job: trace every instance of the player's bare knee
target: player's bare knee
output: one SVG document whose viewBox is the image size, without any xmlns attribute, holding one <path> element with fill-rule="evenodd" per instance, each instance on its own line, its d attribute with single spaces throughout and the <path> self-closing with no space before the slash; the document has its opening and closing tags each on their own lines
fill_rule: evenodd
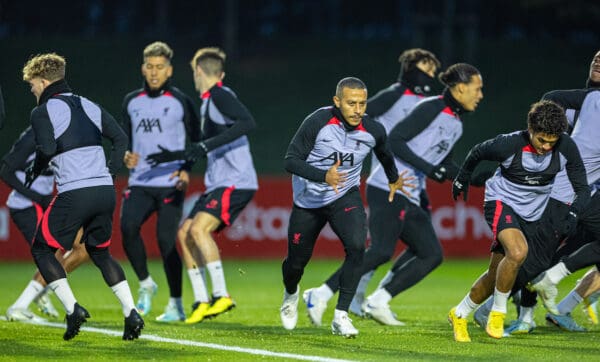
<svg viewBox="0 0 600 362">
<path fill-rule="evenodd" d="M 210 235 L 211 230 L 209 225 L 202 223 L 195 222 L 197 223 L 191 223 L 189 230 L 189 235 L 190 235 L 195 239 L 200 239 Z"/>
<path fill-rule="evenodd" d="M 526 258 L 528 253 L 528 249 L 527 244 L 523 244 L 525 245 L 520 245 L 516 246 L 506 253 L 505 257 L 509 259 L 512 262 L 516 264 L 520 265 L 524 262 Z"/>
</svg>

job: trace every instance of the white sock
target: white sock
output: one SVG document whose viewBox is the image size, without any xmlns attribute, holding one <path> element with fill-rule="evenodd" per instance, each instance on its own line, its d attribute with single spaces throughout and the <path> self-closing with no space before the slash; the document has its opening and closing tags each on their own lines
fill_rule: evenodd
<svg viewBox="0 0 600 362">
<path fill-rule="evenodd" d="M 374 274 L 374 270 L 373 270 L 364 274 L 361 278 L 358 284 L 355 294 L 360 294 L 364 295 L 366 292 L 367 287 L 369 282 Z"/>
<path fill-rule="evenodd" d="M 327 284 L 323 283 L 320 287 L 316 288 L 315 289 L 316 294 L 317 293 L 319 297 L 324 299 L 328 301 L 333 297 L 334 293 Z"/>
<path fill-rule="evenodd" d="M 368 298 L 368 302 L 376 305 L 381 306 L 388 305 L 392 298 L 391 294 L 384 288 L 376 290 L 373 294 L 371 294 Z"/>
<path fill-rule="evenodd" d="M 139 283 L 141 288 L 153 288 L 156 284 L 150 275 L 145 279 L 139 281 Z"/>
<path fill-rule="evenodd" d="M 125 317 L 128 317 L 132 309 L 135 309 L 135 305 L 134 303 L 132 294 L 128 284 L 127 280 L 124 280 L 110 287 L 116 296 L 121 304 L 123 313 Z"/>
<path fill-rule="evenodd" d="M 221 261 L 219 260 L 206 264 L 206 267 L 211 277 L 212 291 L 213 296 L 218 297 L 227 297 L 229 296 L 227 291 L 224 274 Z"/>
<path fill-rule="evenodd" d="M 527 323 L 532 324 L 534 321 L 534 313 L 535 307 L 525 307 L 521 306 L 520 308 L 519 319 Z"/>
<path fill-rule="evenodd" d="M 40 283 L 34 280 L 31 280 L 23 291 L 17 299 L 10 308 L 21 309 L 27 309 L 36 296 L 42 292 L 43 292 L 44 288 Z"/>
<path fill-rule="evenodd" d="M 478 306 L 479 305 L 472 301 L 469 294 L 468 293 L 459 304 L 456 308 L 455 312 L 457 317 L 462 318 L 467 318 Z"/>
<path fill-rule="evenodd" d="M 207 303 L 210 301 L 208 294 L 204 277 L 203 268 L 192 268 L 187 270 L 191 283 L 194 296 L 194 299 L 196 302 Z"/>
<path fill-rule="evenodd" d="M 62 304 L 68 316 L 74 312 L 74 306 L 76 302 L 77 302 L 71 289 L 66 278 L 63 278 L 56 280 L 49 284 L 50 289 L 54 291 L 55 294 Z"/>
<path fill-rule="evenodd" d="M 557 285 L 562 279 L 570 274 L 570 272 L 566 267 L 564 263 L 565 262 L 560 262 L 545 272 L 547 278 L 555 285 Z"/>
<path fill-rule="evenodd" d="M 505 292 L 501 292 L 496 288 L 495 287 L 494 294 L 494 300 L 493 305 L 491 310 L 494 311 L 504 313 L 506 314 L 507 310 L 507 304 L 508 298 L 510 295 L 510 289 L 508 292 L 504 293 Z"/>
<path fill-rule="evenodd" d="M 562 299 L 558 305 L 558 310 L 561 315 L 567 314 L 572 312 L 572 310 L 584 299 L 574 290 L 572 290 L 566 297 Z"/>
<path fill-rule="evenodd" d="M 394 274 L 391 270 L 389 271 L 388 271 L 384 277 L 380 282 L 377 287 L 377 289 L 381 289 L 382 288 L 393 279 L 394 275 Z"/>
</svg>

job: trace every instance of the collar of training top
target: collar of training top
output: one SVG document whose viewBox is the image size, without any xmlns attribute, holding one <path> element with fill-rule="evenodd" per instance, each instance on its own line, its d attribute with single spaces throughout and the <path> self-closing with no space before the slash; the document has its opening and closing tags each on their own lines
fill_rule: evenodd
<svg viewBox="0 0 600 362">
<path fill-rule="evenodd" d="M 155 98 L 160 96 L 164 94 L 169 89 L 170 85 L 170 78 L 165 81 L 165 82 L 159 89 L 153 90 L 151 89 L 146 81 L 144 81 L 144 89 L 148 97 L 153 98 Z"/>
<path fill-rule="evenodd" d="M 452 95 L 449 89 L 447 88 L 446 88 L 443 93 L 443 99 L 447 106 L 451 108 L 453 112 L 459 115 L 463 113 L 467 112 L 462 106 Z"/>
<path fill-rule="evenodd" d="M 342 114 L 340 110 L 334 105 L 332 108 L 332 113 L 336 118 L 340 120 L 343 125 L 345 130 L 348 131 L 352 131 L 356 129 L 362 125 L 364 117 L 363 115 L 363 118 L 359 124 L 355 126 L 350 125 L 345 119 Z"/>
<path fill-rule="evenodd" d="M 61 79 L 48 85 L 42 93 L 39 100 L 38 105 L 40 105 L 46 102 L 54 95 L 62 93 L 68 93 L 72 92 L 71 88 L 67 84 L 65 79 Z"/>
<path fill-rule="evenodd" d="M 427 74 L 419 69 L 420 68 L 415 68 L 401 74 L 399 78 L 400 82 L 407 87 L 416 94 L 427 96 L 432 92 L 435 84 L 435 79 L 431 77 Z"/>
</svg>

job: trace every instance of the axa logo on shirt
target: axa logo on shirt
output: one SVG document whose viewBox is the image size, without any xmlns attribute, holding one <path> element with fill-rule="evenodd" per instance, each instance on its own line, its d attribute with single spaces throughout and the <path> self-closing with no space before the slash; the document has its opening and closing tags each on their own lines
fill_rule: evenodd
<svg viewBox="0 0 600 362">
<path fill-rule="evenodd" d="M 143 118 L 138 124 L 136 128 L 136 133 L 140 131 L 144 133 L 152 133 L 154 128 L 156 127 L 161 134 L 162 132 L 162 128 L 160 123 L 160 119 L 156 118 L 157 119 L 149 119 Z"/>
<path fill-rule="evenodd" d="M 319 161 L 330 160 L 332 161 L 332 165 L 336 163 L 339 159 L 340 163 L 340 166 L 344 166 L 345 162 L 346 163 L 350 166 L 354 166 L 354 155 L 353 153 L 333 152 L 328 156 L 321 159 Z"/>
</svg>

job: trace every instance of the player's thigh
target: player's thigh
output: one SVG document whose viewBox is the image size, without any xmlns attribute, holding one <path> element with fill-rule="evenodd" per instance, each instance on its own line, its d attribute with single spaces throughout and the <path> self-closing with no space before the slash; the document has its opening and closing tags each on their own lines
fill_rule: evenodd
<svg viewBox="0 0 600 362">
<path fill-rule="evenodd" d="M 124 190 L 122 198 L 121 213 L 120 217 L 121 229 L 138 228 L 143 224 L 156 209 L 155 203 L 155 199 L 152 194 L 146 191 L 145 188 L 135 186 Z"/>
<path fill-rule="evenodd" d="M 112 218 L 114 211 L 116 201 L 114 192 L 109 188 L 101 188 L 103 189 L 98 189 L 96 193 L 94 206 L 89 209 L 89 217 L 85 222 L 83 226 L 83 235 L 82 239 L 86 245 L 97 247 L 106 247 L 111 243 L 112 227 Z"/>
<path fill-rule="evenodd" d="M 156 226 L 157 230 L 157 236 L 162 234 L 174 236 L 177 232 L 178 226 L 181 220 L 183 210 L 184 192 L 175 188 L 166 188 L 160 192 L 158 201 L 157 222 Z"/>
<path fill-rule="evenodd" d="M 583 228 L 587 234 L 587 238 L 590 239 L 600 240 L 600 192 L 596 192 L 580 216 L 580 223 Z"/>
<path fill-rule="evenodd" d="M 400 236 L 401 240 L 405 243 L 412 252 L 421 258 L 433 255 L 441 255 L 441 244 L 436 234 L 430 218 L 424 209 L 417 205 L 411 204 L 408 209 L 408 210 L 403 230 Z"/>
<path fill-rule="evenodd" d="M 357 188 L 349 191 L 343 196 L 328 206 L 329 220 L 330 225 L 335 234 L 339 237 L 345 248 L 354 248 L 364 249 L 367 234 L 366 219 L 366 214 L 360 194 Z"/>
<path fill-rule="evenodd" d="M 367 187 L 367 198 L 369 206 L 368 226 L 371 237 L 370 248 L 394 248 L 396 243 L 399 238 L 404 226 L 407 215 L 407 209 L 410 201 L 404 197 L 397 194 L 392 202 L 388 202 L 388 192 L 374 187 Z"/>
<path fill-rule="evenodd" d="M 40 206 L 36 207 L 33 206 L 28 208 L 22 209 L 11 209 L 9 210 L 11 218 L 14 223 L 22 234 L 29 246 L 31 246 L 35 235 L 38 223 L 41 222 L 43 215 L 43 211 Z"/>
<path fill-rule="evenodd" d="M 524 236 L 519 222 L 521 219 L 514 211 L 511 207 L 498 200 L 493 200 L 484 202 L 484 216 L 492 231 L 493 239 L 491 247 L 491 251 L 507 255 L 509 252 L 511 256 L 516 252 L 527 246 L 526 240 Z"/>
<path fill-rule="evenodd" d="M 96 198 L 96 188 L 72 190 L 58 194 L 54 201 L 45 211 L 36 238 L 36 242 L 39 240 L 46 243 L 51 247 L 58 248 L 65 250 L 70 250 L 80 228 L 89 220 L 94 208 L 98 206 Z"/>
<path fill-rule="evenodd" d="M 312 250 L 319 234 L 327 222 L 326 214 L 323 209 L 308 209 L 297 207 L 295 204 L 292 208 L 288 225 L 288 242 L 289 250 L 293 250 L 299 248 Z"/>
</svg>

